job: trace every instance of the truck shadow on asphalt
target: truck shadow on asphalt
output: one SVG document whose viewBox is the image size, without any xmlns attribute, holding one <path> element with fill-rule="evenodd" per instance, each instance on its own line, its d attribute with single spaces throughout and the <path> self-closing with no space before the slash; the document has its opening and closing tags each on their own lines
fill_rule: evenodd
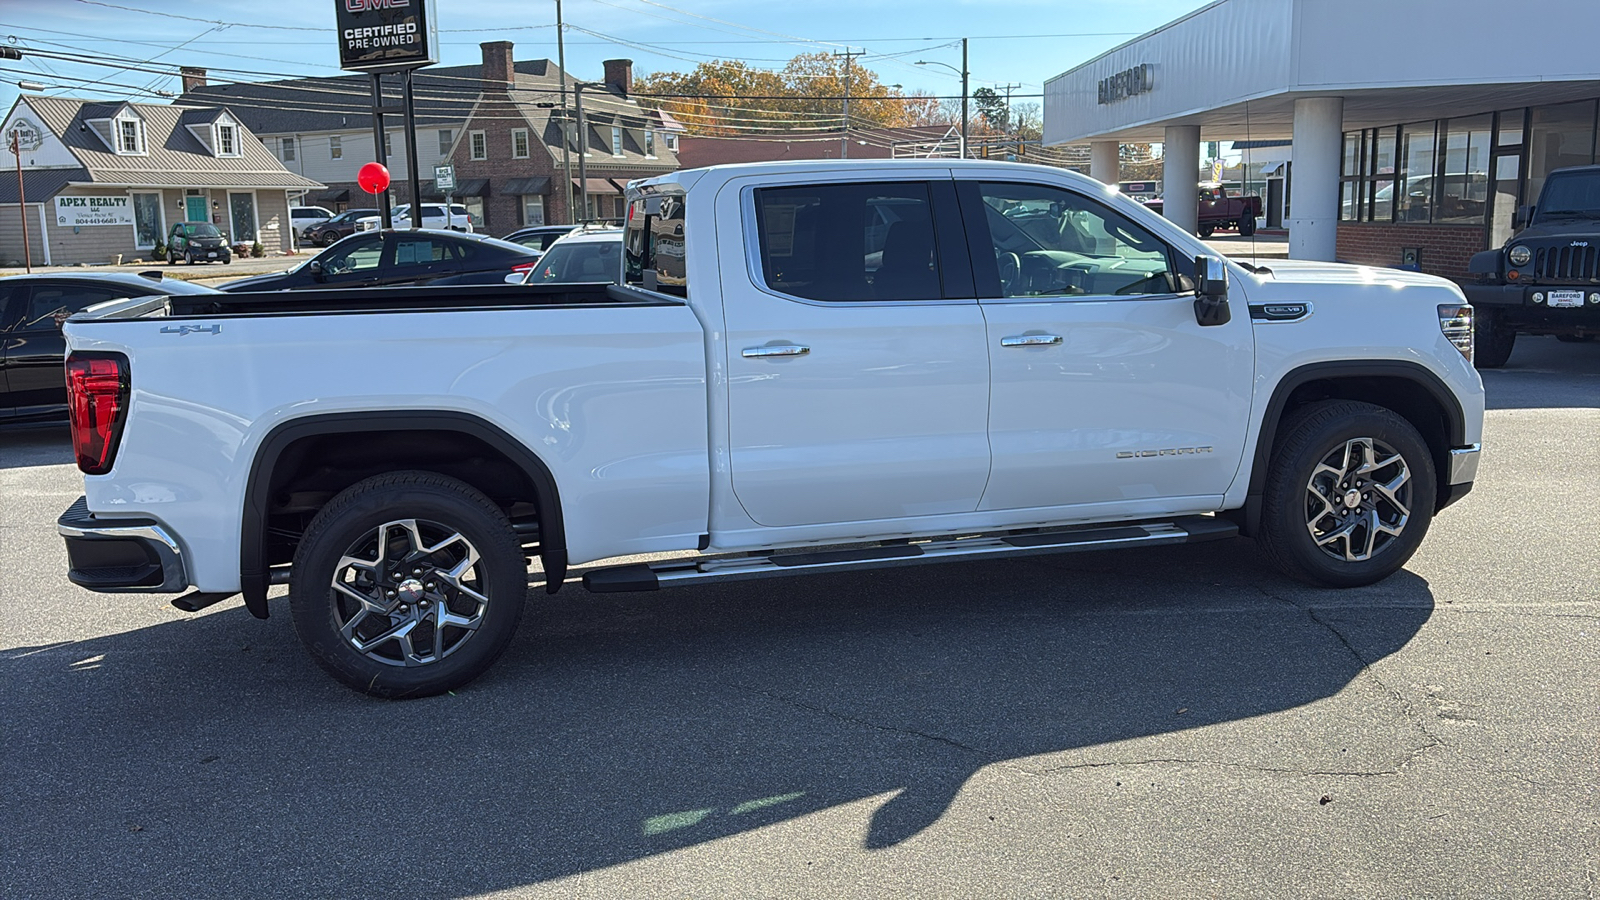
<svg viewBox="0 0 1600 900">
<path fill-rule="evenodd" d="M 1075 765 L 1136 764 L 1156 749 L 1112 742 L 1185 739 L 1220 765 L 1284 766 L 1286 757 L 1334 755 L 1320 770 L 1413 751 L 1414 725 L 1390 707 L 1401 702 L 1363 670 L 1407 645 L 1432 615 L 1434 600 L 1424 580 L 1406 571 L 1373 588 L 1336 592 L 1297 586 L 1265 570 L 1251 542 L 1237 542 L 737 584 L 644 595 L 532 594 L 521 635 L 492 672 L 456 694 L 409 702 L 372 701 L 334 684 L 297 648 L 282 597 L 265 624 L 234 607 L 98 639 L 0 652 L 7 769 L 8 879 L 22 897 L 140 894 L 194 896 L 463 896 L 557 879 L 739 836 L 823 810 L 840 846 L 875 849 L 912 841 L 946 814 L 968 780 L 988 766 L 1042 778 Z M 1275 713 L 1301 717 L 1267 737 L 1207 743 L 1182 732 L 1219 726 L 1245 732 Z M 1357 684 L 1356 700 L 1306 709 Z M 1076 816 L 1066 796 L 1059 815 Z"/>
</svg>

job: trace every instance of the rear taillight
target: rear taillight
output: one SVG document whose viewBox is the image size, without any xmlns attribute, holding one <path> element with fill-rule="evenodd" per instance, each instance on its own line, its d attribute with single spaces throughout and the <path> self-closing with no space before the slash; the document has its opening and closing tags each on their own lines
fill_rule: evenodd
<svg viewBox="0 0 1600 900">
<path fill-rule="evenodd" d="M 512 271 L 524 274 L 534 269 L 538 266 L 538 259 L 527 263 L 517 264 L 512 266 Z"/>
<path fill-rule="evenodd" d="M 66 361 L 69 415 L 77 464 L 84 473 L 94 475 L 104 474 L 111 469 L 127 412 L 129 393 L 129 363 L 122 354 L 74 353 Z"/>
<path fill-rule="evenodd" d="M 1473 307 L 1465 304 L 1442 304 L 1437 307 L 1441 331 L 1450 342 L 1470 363 L 1474 361 L 1474 344 Z"/>
</svg>

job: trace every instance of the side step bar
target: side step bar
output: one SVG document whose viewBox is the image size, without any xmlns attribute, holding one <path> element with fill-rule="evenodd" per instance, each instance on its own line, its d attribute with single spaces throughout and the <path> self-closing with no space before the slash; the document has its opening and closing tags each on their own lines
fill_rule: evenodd
<svg viewBox="0 0 1600 900">
<path fill-rule="evenodd" d="M 994 534 L 816 552 L 785 552 L 759 556 L 727 556 L 669 560 L 657 563 L 639 563 L 591 570 L 583 575 L 584 587 L 595 593 L 651 591 L 666 587 L 720 581 L 736 581 L 778 576 L 871 569 L 958 560 L 970 560 L 1220 540 L 1236 536 L 1239 528 L 1233 521 L 1207 516 L 1187 516 L 1161 521 L 1088 528 Z"/>
</svg>

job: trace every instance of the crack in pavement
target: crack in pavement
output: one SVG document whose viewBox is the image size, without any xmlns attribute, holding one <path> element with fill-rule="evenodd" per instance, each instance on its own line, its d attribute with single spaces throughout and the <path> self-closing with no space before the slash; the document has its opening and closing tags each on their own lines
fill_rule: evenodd
<svg viewBox="0 0 1600 900">
<path fill-rule="evenodd" d="M 1036 769 L 1014 764 L 1001 765 L 997 768 L 1014 770 L 1033 776 L 1046 776 L 1074 770 L 1122 767 L 1130 768 L 1155 765 L 1185 765 L 1252 772 L 1312 777 L 1357 777 L 1368 778 L 1399 775 L 1409 760 L 1396 769 L 1372 770 L 1326 770 L 1285 768 L 1182 758 L 1156 758 L 1137 760 L 1118 760 L 1088 763 L 1080 763 Z"/>
<path fill-rule="evenodd" d="M 1360 675 L 1366 677 L 1388 694 L 1401 707 L 1402 717 L 1410 721 L 1430 741 L 1421 747 L 1413 749 L 1398 769 L 1403 770 L 1432 748 L 1445 746 L 1445 742 L 1428 728 L 1423 717 L 1412 701 L 1372 672 L 1372 662 L 1367 659 L 1355 648 L 1346 635 L 1330 622 L 1318 615 L 1315 607 L 1300 604 L 1257 585 L 1252 586 L 1267 597 L 1302 611 L 1315 623 L 1333 635 L 1360 665 Z"/>
<path fill-rule="evenodd" d="M 724 686 L 801 709 L 820 714 L 839 721 L 893 734 L 920 738 L 944 744 L 972 754 L 986 757 L 990 755 L 981 749 L 969 746 L 953 739 L 906 728 L 900 728 L 884 725 L 836 712 L 825 707 L 808 703 L 767 691 L 735 684 L 723 683 Z"/>
</svg>

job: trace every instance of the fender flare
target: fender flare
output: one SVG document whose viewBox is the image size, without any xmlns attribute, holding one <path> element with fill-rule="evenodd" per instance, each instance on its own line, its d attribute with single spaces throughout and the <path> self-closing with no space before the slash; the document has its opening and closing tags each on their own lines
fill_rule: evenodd
<svg viewBox="0 0 1600 900">
<path fill-rule="evenodd" d="M 1466 417 L 1458 398 L 1438 375 L 1419 363 L 1401 360 L 1337 360 L 1308 364 L 1292 369 L 1278 381 L 1265 409 L 1253 457 L 1241 531 L 1247 535 L 1258 533 L 1261 516 L 1265 484 L 1277 430 L 1289 399 L 1297 388 L 1314 381 L 1377 377 L 1403 379 L 1419 385 L 1432 397 L 1444 417 L 1450 447 L 1464 446 Z"/>
<path fill-rule="evenodd" d="M 475 415 L 452 410 L 410 410 L 316 414 L 286 421 L 274 427 L 258 445 L 247 476 L 241 521 L 240 582 L 247 609 L 257 618 L 268 619 L 267 594 L 269 583 L 265 535 L 271 483 L 276 466 L 284 451 L 298 439 L 321 435 L 383 431 L 453 431 L 477 438 L 518 465 L 533 485 L 540 514 L 540 555 L 547 579 L 547 592 L 554 594 L 562 585 L 567 568 L 564 523 L 557 484 L 545 463 L 522 443 L 497 426 Z"/>
</svg>

